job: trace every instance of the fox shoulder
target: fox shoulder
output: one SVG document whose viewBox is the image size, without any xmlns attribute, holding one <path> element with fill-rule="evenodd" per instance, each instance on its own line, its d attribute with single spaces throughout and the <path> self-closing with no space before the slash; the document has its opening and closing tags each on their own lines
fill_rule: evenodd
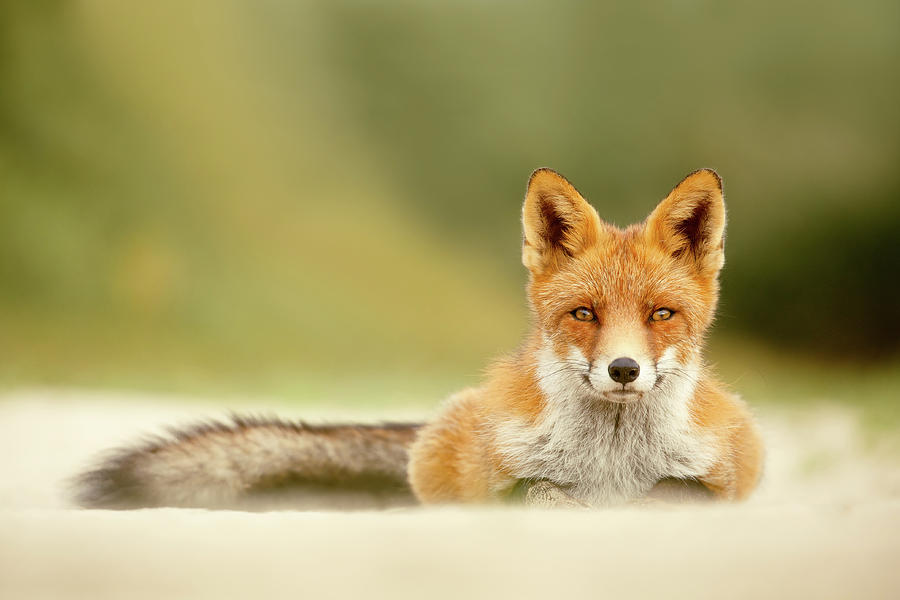
<svg viewBox="0 0 900 600">
<path fill-rule="evenodd" d="M 725 385 L 710 377 L 706 377 L 700 381 L 691 406 L 693 419 L 699 430 L 711 436 L 716 444 L 718 460 L 704 479 L 705 484 L 719 496 L 728 499 L 744 499 L 755 489 L 763 473 L 764 453 L 761 433 L 755 418 L 746 403 L 738 396 L 728 391 Z"/>
</svg>

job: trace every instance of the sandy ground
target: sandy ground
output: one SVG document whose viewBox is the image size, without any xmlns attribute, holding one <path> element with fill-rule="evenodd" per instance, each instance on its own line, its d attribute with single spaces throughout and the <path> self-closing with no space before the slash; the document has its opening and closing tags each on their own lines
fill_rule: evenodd
<svg viewBox="0 0 900 600">
<path fill-rule="evenodd" d="M 105 449 L 173 424 L 241 408 L 148 397 L 33 390 L 6 394 L 0 401 L 0 598 L 218 598 L 279 596 L 330 598 L 611 597 L 900 598 L 900 467 L 889 455 L 865 451 L 853 414 L 838 409 L 816 409 L 815 413 L 762 412 L 769 455 L 765 480 L 757 494 L 745 504 L 611 509 L 584 512 L 449 508 L 347 513 L 243 512 L 163 509 L 122 512 L 79 510 L 66 500 L 65 481 Z M 270 412 L 316 419 L 417 418 L 421 414 L 342 414 L 334 409 L 304 410 L 272 406 Z"/>
</svg>

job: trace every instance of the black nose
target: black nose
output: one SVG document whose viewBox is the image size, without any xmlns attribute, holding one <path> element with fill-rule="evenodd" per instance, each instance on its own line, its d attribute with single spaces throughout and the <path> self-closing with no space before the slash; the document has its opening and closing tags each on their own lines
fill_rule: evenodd
<svg viewBox="0 0 900 600">
<path fill-rule="evenodd" d="M 608 367 L 608 371 L 611 378 L 618 383 L 626 384 L 632 382 L 638 378 L 640 371 L 640 367 L 638 363 L 631 358 L 625 357 L 621 357 L 612 361 Z"/>
</svg>

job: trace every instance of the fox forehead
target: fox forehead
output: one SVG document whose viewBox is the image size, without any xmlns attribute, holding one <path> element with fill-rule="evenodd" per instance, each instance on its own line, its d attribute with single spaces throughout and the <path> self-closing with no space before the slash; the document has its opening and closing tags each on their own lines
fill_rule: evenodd
<svg viewBox="0 0 900 600">
<path fill-rule="evenodd" d="M 531 297 L 534 307 L 542 317 L 548 318 L 566 313 L 579 306 L 588 306 L 609 319 L 629 319 L 638 314 L 647 316 L 654 308 L 663 307 L 681 311 L 703 312 L 704 305 L 714 304 L 714 290 L 707 290 L 709 282 L 700 281 L 690 269 L 645 240 L 642 228 L 636 226 L 623 231 L 608 226 L 604 240 L 575 257 L 559 270 L 534 278 L 531 285 Z"/>
</svg>

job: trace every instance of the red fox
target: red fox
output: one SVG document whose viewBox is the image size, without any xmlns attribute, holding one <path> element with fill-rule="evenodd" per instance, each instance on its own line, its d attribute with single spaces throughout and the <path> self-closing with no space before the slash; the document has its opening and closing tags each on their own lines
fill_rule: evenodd
<svg viewBox="0 0 900 600">
<path fill-rule="evenodd" d="M 452 396 L 436 419 L 425 425 L 414 424 L 310 426 L 302 423 L 234 418 L 232 423 L 202 425 L 119 452 L 76 480 L 78 502 L 89 507 L 182 506 L 245 506 L 250 499 L 289 489 L 296 507 L 408 503 L 478 503 L 517 500 L 540 506 L 598 506 L 638 501 L 670 486 L 690 488 L 727 501 L 747 498 L 761 477 L 763 451 L 758 429 L 746 405 L 711 375 L 702 357 L 704 337 L 713 320 L 719 292 L 718 274 L 724 263 L 725 210 L 721 179 L 710 169 L 696 170 L 679 183 L 643 223 L 622 230 L 602 221 L 595 210 L 561 174 L 540 168 L 529 179 L 522 215 L 523 235 L 522 261 L 529 272 L 528 296 L 534 326 L 519 351 L 491 366 L 483 385 Z"/>
</svg>

